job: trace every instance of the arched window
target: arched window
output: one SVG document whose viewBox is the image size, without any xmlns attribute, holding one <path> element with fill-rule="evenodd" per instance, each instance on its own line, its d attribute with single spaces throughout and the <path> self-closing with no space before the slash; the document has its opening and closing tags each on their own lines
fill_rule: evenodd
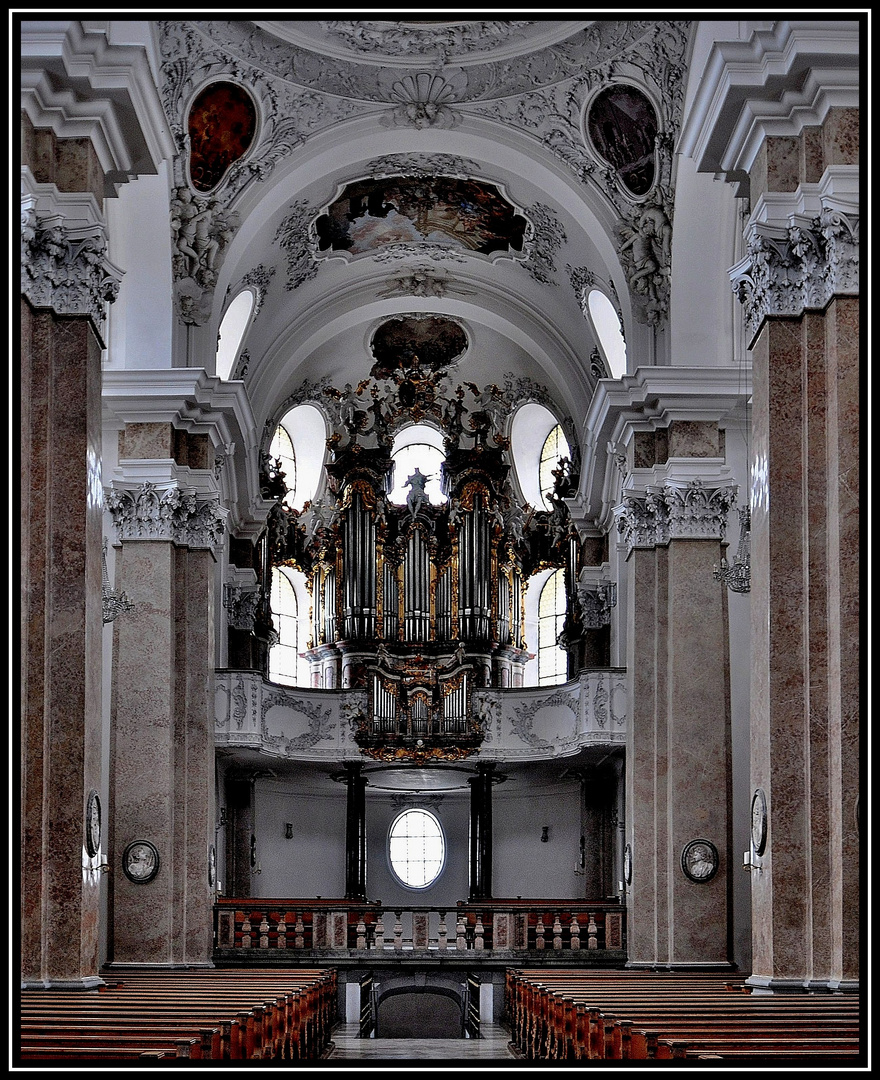
<svg viewBox="0 0 880 1080">
<path fill-rule="evenodd" d="M 227 309 L 221 322 L 218 338 L 215 366 L 216 376 L 227 381 L 231 376 L 251 318 L 256 300 L 255 294 L 249 289 L 245 289 L 235 297 Z"/>
<path fill-rule="evenodd" d="M 432 885 L 442 872 L 445 862 L 445 842 L 443 832 L 438 819 L 428 811 L 420 809 L 407 809 L 397 816 L 392 824 L 389 834 L 389 860 L 393 873 L 400 883 L 411 889 L 425 889 Z"/>
<path fill-rule="evenodd" d="M 284 473 L 284 482 L 288 490 L 284 502 L 289 506 L 294 506 L 296 501 L 297 476 L 296 469 L 296 457 L 291 437 L 287 429 L 283 424 L 279 424 L 274 437 L 270 446 L 270 457 L 281 461 L 281 469 Z"/>
<path fill-rule="evenodd" d="M 558 569 L 548 578 L 541 591 L 538 604 L 538 646 L 537 650 L 538 670 L 538 685 L 552 685 L 567 681 L 567 654 L 557 643 L 557 638 L 563 627 L 566 613 L 566 602 L 564 576 L 564 570 Z"/>
<path fill-rule="evenodd" d="M 324 417 L 320 410 L 313 405 L 303 404 L 294 407 L 282 416 L 270 446 L 270 456 L 284 459 L 284 453 L 289 452 L 293 466 L 293 473 L 289 472 L 285 464 L 281 465 L 286 474 L 285 483 L 289 490 L 285 501 L 292 509 L 301 510 L 306 502 L 314 499 L 321 483 L 326 445 L 327 429 Z"/>
<path fill-rule="evenodd" d="M 546 498 L 546 494 L 553 491 L 555 478 L 552 474 L 557 467 L 560 459 L 565 458 L 570 459 L 570 451 L 568 443 L 564 435 L 561 425 L 557 424 L 548 434 L 542 447 L 539 465 L 539 484 L 545 507 L 550 508 Z"/>
<path fill-rule="evenodd" d="M 438 505 L 447 501 L 440 488 L 441 467 L 445 459 L 442 436 L 435 428 L 426 424 L 415 424 L 403 429 L 395 438 L 391 456 L 394 463 L 393 487 L 388 497 L 389 501 L 397 505 L 406 504 L 409 491 L 405 483 L 416 469 L 430 478 L 425 488 L 430 504 Z"/>
<path fill-rule="evenodd" d="M 593 289 L 588 293 L 587 301 L 590 319 L 611 378 L 619 378 L 626 373 L 627 365 L 626 346 L 619 317 L 608 297 L 599 289 Z"/>
<path fill-rule="evenodd" d="M 544 494 L 553 489 L 553 477 L 549 474 L 557 465 L 558 457 L 549 460 L 554 450 L 560 456 L 570 457 L 569 447 L 556 416 L 544 405 L 534 402 L 528 402 L 516 409 L 511 426 L 511 448 L 514 461 L 516 480 L 524 501 L 536 509 L 549 511 L 551 507 Z M 542 469 L 542 463 L 546 452 L 549 464 Z"/>
<path fill-rule="evenodd" d="M 306 630 L 299 617 L 300 607 L 292 579 L 295 571 L 275 567 L 272 572 L 271 598 L 270 602 L 276 629 L 279 634 L 279 641 L 269 650 L 269 681 L 287 685 L 308 685 L 308 664 L 299 654 L 304 645 L 300 640 Z"/>
</svg>

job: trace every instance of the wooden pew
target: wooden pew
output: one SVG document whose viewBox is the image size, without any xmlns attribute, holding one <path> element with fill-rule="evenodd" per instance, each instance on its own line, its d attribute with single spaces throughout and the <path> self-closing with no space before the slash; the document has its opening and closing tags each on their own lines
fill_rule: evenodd
<svg viewBox="0 0 880 1080">
<path fill-rule="evenodd" d="M 47 1059 L 47 1050 L 54 1049 L 60 1059 L 73 1059 L 78 1051 L 86 1060 L 92 1055 L 103 1060 L 113 1051 L 127 1058 L 145 1053 L 166 1057 L 185 1056 L 198 1060 L 305 1060 L 320 1057 L 329 1043 L 336 1010 L 337 980 L 335 970 L 243 969 L 222 970 L 208 969 L 161 971 L 133 968 L 101 991 L 78 994 L 49 990 L 23 991 L 21 1005 L 21 1057 Z"/>
<path fill-rule="evenodd" d="M 742 994 L 743 987 L 717 975 L 695 972 L 666 972 L 536 969 L 512 969 L 506 979 L 506 999 L 513 1043 L 527 1058 L 567 1060 L 616 1058 L 641 1060 L 673 1054 L 671 1043 L 679 1043 L 676 1056 L 720 1053 L 720 1039 L 734 1055 L 765 1050 L 771 1055 L 812 1038 L 816 1049 L 822 1045 L 846 1058 L 858 1053 L 859 1003 L 856 995 L 807 994 L 786 996 Z"/>
</svg>

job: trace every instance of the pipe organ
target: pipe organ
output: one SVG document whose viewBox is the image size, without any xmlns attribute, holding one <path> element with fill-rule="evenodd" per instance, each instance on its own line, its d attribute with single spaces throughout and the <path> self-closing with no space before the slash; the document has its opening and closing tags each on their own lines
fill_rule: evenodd
<svg viewBox="0 0 880 1080">
<path fill-rule="evenodd" d="M 476 751 L 484 736 L 470 706 L 473 689 L 491 685 L 520 686 L 526 660 L 524 582 L 538 569 L 553 566 L 571 568 L 573 530 L 560 536 L 558 515 L 517 503 L 504 422 L 521 399 L 491 387 L 494 413 L 479 412 L 479 401 L 489 393 L 466 383 L 476 400 L 473 410 L 466 409 L 464 387 L 440 386 L 436 372 L 427 374 L 413 363 L 380 382 L 366 379 L 356 390 L 325 389 L 321 405 L 332 432 L 327 441 L 327 496 L 299 512 L 283 507 L 287 522 L 284 542 L 273 546 L 273 562 L 298 567 L 305 575 L 311 598 L 310 638 L 306 654 L 312 667 L 312 684 L 366 689 L 369 715 L 358 717 L 355 737 L 365 754 L 385 760 L 454 760 Z M 439 472 L 444 501 L 435 505 L 424 494 L 425 476 L 413 475 L 410 496 L 404 505 L 389 499 L 394 434 L 420 421 L 431 425 L 442 437 L 445 457 Z M 336 660 L 328 684 L 328 658 Z"/>
</svg>

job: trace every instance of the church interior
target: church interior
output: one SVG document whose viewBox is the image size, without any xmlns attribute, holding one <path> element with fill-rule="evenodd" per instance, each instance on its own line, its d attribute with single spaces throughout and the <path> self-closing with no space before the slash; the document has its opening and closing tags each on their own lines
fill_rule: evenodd
<svg viewBox="0 0 880 1080">
<path fill-rule="evenodd" d="M 278 1057 L 333 1060 L 334 1029 L 361 1041 L 464 1048 L 501 1032 L 499 1057 L 580 1058 L 575 1006 L 557 1034 L 535 1037 L 513 971 L 542 980 L 668 979 L 664 993 L 711 977 L 744 1001 L 858 1010 L 864 869 L 859 718 L 859 132 L 862 17 L 833 18 L 209 19 L 19 18 L 21 98 L 21 584 L 20 961 L 22 1061 L 111 1061 L 165 1051 L 115 1036 L 35 1030 L 39 1008 L 109 1000 L 117 987 L 148 997 L 160 978 L 311 979 L 312 1020 L 278 1043 Z M 239 1049 L 197 1046 L 177 1056 L 261 1056 Z"/>
</svg>

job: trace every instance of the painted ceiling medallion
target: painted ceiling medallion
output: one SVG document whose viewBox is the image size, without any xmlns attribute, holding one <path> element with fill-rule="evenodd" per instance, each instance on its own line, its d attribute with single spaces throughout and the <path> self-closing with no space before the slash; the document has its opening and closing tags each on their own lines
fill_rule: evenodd
<svg viewBox="0 0 880 1080">
<path fill-rule="evenodd" d="M 462 356 L 468 345 L 467 336 L 459 324 L 450 318 L 437 315 L 407 314 L 388 319 L 375 331 L 371 343 L 371 350 L 376 360 L 370 374 L 374 379 L 390 378 L 393 372 L 400 370 L 409 371 L 417 357 L 420 368 L 428 368 L 435 373 L 443 371 Z"/>
<path fill-rule="evenodd" d="M 426 177 L 397 176 L 380 179 L 364 179 L 348 184 L 340 196 L 316 222 L 320 252 L 347 252 L 351 255 L 371 254 L 389 245 L 427 243 L 448 248 L 459 248 L 486 255 L 496 252 L 521 252 L 527 222 L 492 184 L 446 176 Z"/>
<path fill-rule="evenodd" d="M 245 155 L 253 141 L 257 124 L 256 106 L 250 96 L 242 87 L 230 82 L 214 82 L 205 87 L 196 97 L 189 111 L 188 122 L 189 148 L 189 177 L 194 188 L 201 193 L 213 191 L 221 182 L 232 164 Z"/>
<path fill-rule="evenodd" d="M 629 193 L 639 198 L 648 194 L 653 187 L 656 174 L 655 143 L 658 127 L 656 113 L 649 99 L 636 88 L 628 85 L 618 84 L 602 90 L 593 100 L 587 113 L 587 130 L 591 143 L 600 157 L 615 169 L 619 179 Z"/>
</svg>

